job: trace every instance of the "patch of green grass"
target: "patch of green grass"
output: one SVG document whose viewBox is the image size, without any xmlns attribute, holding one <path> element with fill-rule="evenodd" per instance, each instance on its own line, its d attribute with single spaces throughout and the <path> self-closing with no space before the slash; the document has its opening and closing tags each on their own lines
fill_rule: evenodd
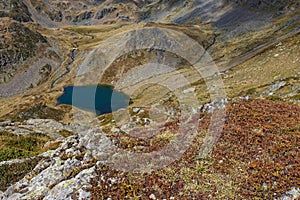
<svg viewBox="0 0 300 200">
<path fill-rule="evenodd" d="M 74 133 L 65 129 L 63 129 L 59 131 L 59 134 L 63 136 L 64 137 L 68 137 L 72 135 L 74 135 Z"/>
<path fill-rule="evenodd" d="M 13 134 L 5 131 L 1 131 L 0 133 L 0 137 L 3 136 L 8 136 L 12 137 L 15 135 Z"/>
<path fill-rule="evenodd" d="M 300 94 L 299 94 L 292 96 L 292 99 L 296 100 L 300 100 Z"/>
<path fill-rule="evenodd" d="M 282 101 L 282 98 L 276 95 L 270 95 L 272 96 L 267 96 L 266 99 L 273 101 Z"/>
<path fill-rule="evenodd" d="M 36 158 L 22 163 L 18 163 L 10 165 L 4 165 L 0 166 L 0 190 L 2 191 L 6 190 L 9 186 L 21 179 L 28 173 L 36 166 L 40 159 Z"/>
<path fill-rule="evenodd" d="M 45 105 L 40 104 L 22 111 L 21 111 L 17 113 L 13 116 L 11 117 L 12 121 L 19 122 L 33 118 L 34 119 L 53 119 L 57 121 L 61 120 L 64 116 L 64 112 L 60 110 L 49 107 Z"/>
<path fill-rule="evenodd" d="M 43 151 L 43 147 L 46 142 L 49 141 L 49 137 L 41 133 L 36 133 L 24 136 L 20 136 L 7 132 L 0 132 L 0 148 L 1 146 L 0 155 L 0 161 L 4 161 L 14 159 L 31 157 L 39 154 Z"/>
<path fill-rule="evenodd" d="M 97 33 L 101 33 L 111 31 L 119 28 L 123 26 L 126 26 L 124 25 L 117 25 L 113 24 L 113 25 L 100 26 L 96 27 L 89 27 L 85 26 L 77 27 L 71 27 L 65 28 L 66 30 L 76 32 L 80 34 L 86 34 Z"/>
<path fill-rule="evenodd" d="M 252 95 L 256 92 L 256 88 L 250 88 L 252 89 L 248 89 L 245 93 L 247 95 Z"/>
<path fill-rule="evenodd" d="M 1 150 L 0 151 L 0 161 L 2 161 L 14 159 L 18 158 L 29 157 L 34 156 L 34 154 L 32 152 L 24 150 L 13 148 L 7 149 L 9 148 Z"/>
</svg>

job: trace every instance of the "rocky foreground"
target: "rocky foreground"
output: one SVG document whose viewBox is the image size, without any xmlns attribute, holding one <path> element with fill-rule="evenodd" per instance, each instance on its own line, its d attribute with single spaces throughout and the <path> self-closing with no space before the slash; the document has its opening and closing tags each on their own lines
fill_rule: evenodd
<svg viewBox="0 0 300 200">
<path fill-rule="evenodd" d="M 298 152 L 299 134 L 300 107 L 296 105 L 257 99 L 259 100 L 232 100 L 228 107 L 227 115 L 223 133 L 210 157 L 201 160 L 198 155 L 209 121 L 209 113 L 212 107 L 221 106 L 211 104 L 203 107 L 205 115 L 199 122 L 200 129 L 189 149 L 183 156 L 170 165 L 158 170 L 140 175 L 135 173 L 125 172 L 116 170 L 109 165 L 109 159 L 112 153 L 116 153 L 114 144 L 131 151 L 135 150 L 145 152 L 154 146 L 162 144 L 154 140 L 150 143 L 140 141 L 135 139 L 129 140 L 121 130 L 113 127 L 111 122 L 90 128 L 79 125 L 58 122 L 54 120 L 33 119 L 22 122 L 1 122 L 1 131 L 7 131 L 16 134 L 31 134 L 35 132 L 42 132 L 57 141 L 61 142 L 58 148 L 54 150 L 50 150 L 31 159 L 40 158 L 38 164 L 20 180 L 9 187 L 5 191 L 0 193 L 0 199 L 128 199 L 134 197 L 144 199 L 183 199 L 187 198 L 204 199 L 219 199 L 226 196 L 245 199 L 256 197 L 278 199 L 295 199 L 300 196 L 299 181 L 299 156 Z M 28 158 L 0 162 L 0 167 L 17 164 L 28 161 Z M 75 133 L 66 138 L 58 134 L 63 130 Z M 166 145 L 170 140 L 168 136 L 162 145 Z M 115 132 L 115 135 L 109 135 L 106 131 Z M 171 128 L 175 125 L 171 123 L 165 126 Z M 140 148 L 143 143 L 145 148 Z"/>
</svg>

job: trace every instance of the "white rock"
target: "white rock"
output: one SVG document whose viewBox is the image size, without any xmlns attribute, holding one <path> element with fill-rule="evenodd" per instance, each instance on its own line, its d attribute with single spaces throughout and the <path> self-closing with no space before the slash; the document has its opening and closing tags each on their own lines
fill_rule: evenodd
<svg viewBox="0 0 300 200">
<path fill-rule="evenodd" d="M 153 194 L 152 194 L 148 197 L 151 198 L 149 199 L 156 200 L 156 196 Z"/>
<path fill-rule="evenodd" d="M 0 200 L 4 199 L 5 195 L 4 192 L 0 191 Z"/>
<path fill-rule="evenodd" d="M 266 190 L 268 189 L 268 187 L 266 183 L 264 181 L 263 185 L 263 189 Z"/>
<path fill-rule="evenodd" d="M 189 88 L 183 91 L 184 94 L 191 93 L 195 91 L 195 88 L 193 87 L 191 88 Z"/>
<path fill-rule="evenodd" d="M 135 107 L 134 109 L 133 107 L 133 112 L 136 113 L 141 109 L 137 107 Z"/>
<path fill-rule="evenodd" d="M 116 133 L 120 132 L 120 129 L 115 127 L 112 127 L 111 130 L 111 132 Z"/>
<path fill-rule="evenodd" d="M 85 190 L 80 189 L 79 192 L 79 200 L 87 200 L 92 198 L 89 196 L 91 196 L 89 192 L 83 191 Z"/>
<path fill-rule="evenodd" d="M 300 188 L 296 188 L 294 186 L 291 190 L 286 192 L 286 194 L 281 196 L 278 200 L 291 200 L 298 199 L 300 196 Z"/>
</svg>

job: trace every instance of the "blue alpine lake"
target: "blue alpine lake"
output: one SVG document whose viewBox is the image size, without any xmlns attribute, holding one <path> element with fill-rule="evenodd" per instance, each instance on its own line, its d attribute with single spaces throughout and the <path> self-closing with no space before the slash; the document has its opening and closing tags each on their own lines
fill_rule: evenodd
<svg viewBox="0 0 300 200">
<path fill-rule="evenodd" d="M 87 111 L 94 112 L 97 116 L 102 114 L 109 113 L 117 110 L 121 108 L 126 108 L 129 104 L 130 97 L 124 93 L 114 90 L 113 86 L 103 85 L 90 85 L 86 86 L 70 86 L 64 87 L 64 91 L 62 95 L 57 98 L 57 104 L 68 104 Z"/>
</svg>

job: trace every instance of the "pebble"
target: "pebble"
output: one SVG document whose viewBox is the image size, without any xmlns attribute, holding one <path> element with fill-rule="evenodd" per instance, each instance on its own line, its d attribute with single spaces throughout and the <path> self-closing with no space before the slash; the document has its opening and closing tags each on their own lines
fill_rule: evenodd
<svg viewBox="0 0 300 200">
<path fill-rule="evenodd" d="M 137 112 L 141 109 L 136 107 L 134 109 L 133 107 L 133 112 L 135 113 L 139 113 Z"/>
<path fill-rule="evenodd" d="M 266 190 L 268 189 L 268 187 L 266 183 L 264 181 L 263 185 L 263 189 Z"/>
<path fill-rule="evenodd" d="M 153 194 L 152 194 L 148 197 L 151 198 L 149 199 L 156 200 L 156 196 Z"/>
</svg>

